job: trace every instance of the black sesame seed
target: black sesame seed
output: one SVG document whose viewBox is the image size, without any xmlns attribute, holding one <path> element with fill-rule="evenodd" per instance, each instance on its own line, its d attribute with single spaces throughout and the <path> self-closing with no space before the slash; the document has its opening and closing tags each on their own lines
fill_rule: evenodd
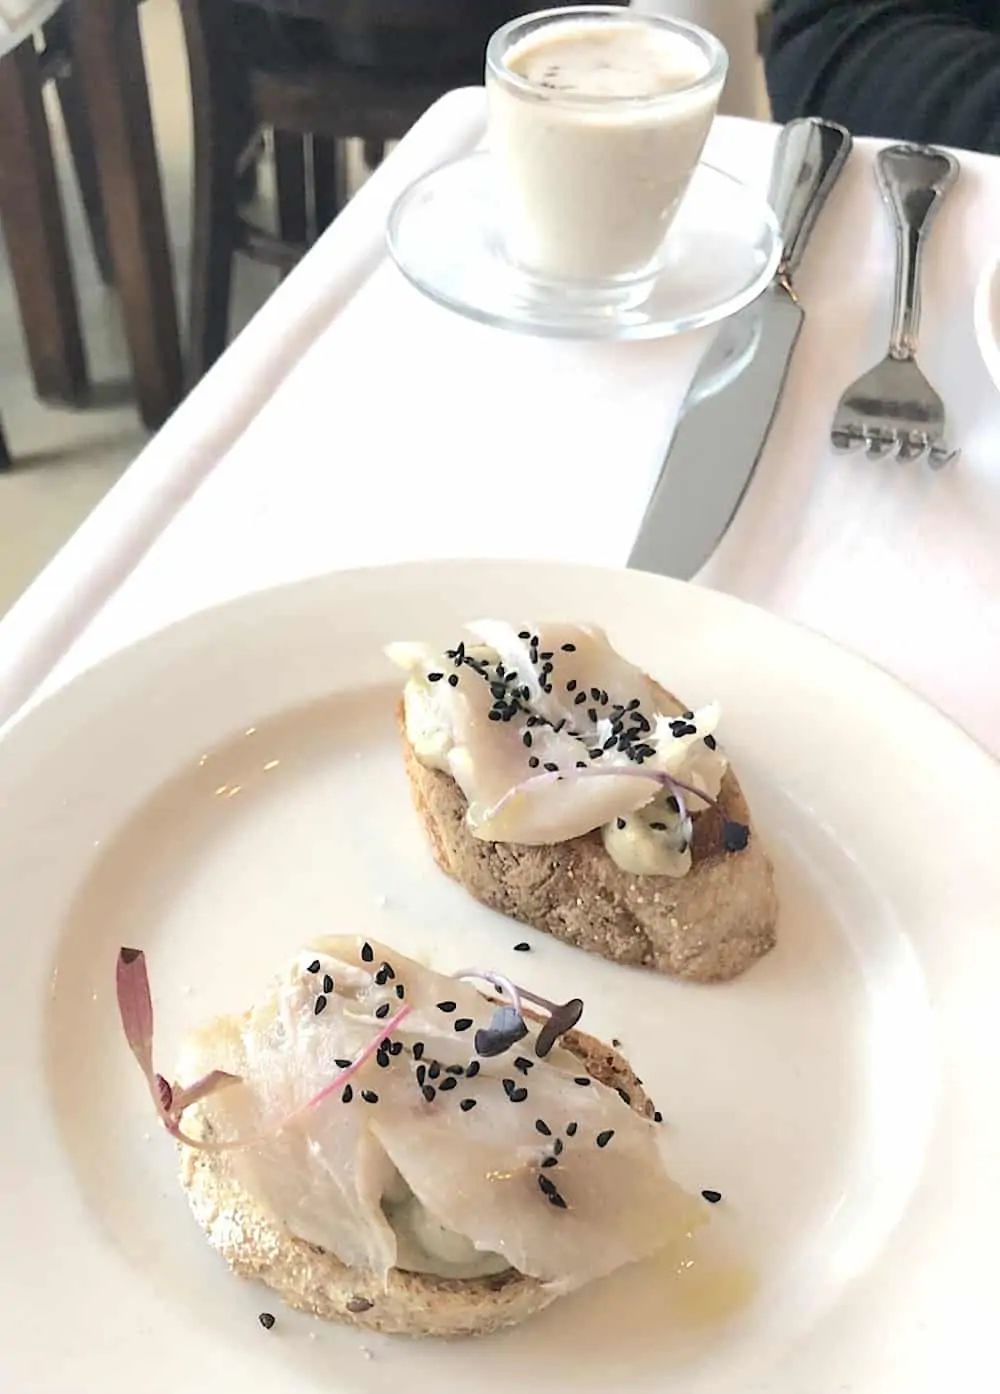
<svg viewBox="0 0 1000 1394">
<path fill-rule="evenodd" d="M 555 1185 L 550 1179 L 540 1174 L 537 1179 L 540 1190 L 547 1196 L 557 1193 Z"/>
<path fill-rule="evenodd" d="M 566 688 L 567 692 L 575 692 L 579 684 L 576 679 L 572 679 L 566 683 Z"/>
<path fill-rule="evenodd" d="M 566 1129 L 565 1129 L 567 1136 L 571 1137 L 575 1136 L 578 1130 L 578 1124 L 575 1120 L 567 1124 Z"/>
<path fill-rule="evenodd" d="M 516 1088 L 508 1094 L 510 1101 L 516 1103 L 522 1102 L 526 1100 L 528 1096 L 528 1092 L 526 1088 Z"/>
<path fill-rule="evenodd" d="M 396 1056 L 400 1055 L 403 1050 L 403 1043 L 400 1041 L 395 1041 L 387 1044 L 391 1055 Z"/>
<path fill-rule="evenodd" d="M 457 1081 L 454 1076 L 448 1076 L 442 1080 L 439 1086 L 440 1092 L 446 1092 L 454 1089 L 457 1085 Z"/>
<path fill-rule="evenodd" d="M 388 975 L 383 966 L 374 976 L 374 982 L 380 987 L 385 985 L 388 980 Z"/>
<path fill-rule="evenodd" d="M 437 1009 L 445 1013 L 451 1013 L 455 1011 L 457 1006 L 456 1002 L 451 1000 L 448 1000 L 437 1003 Z"/>
<path fill-rule="evenodd" d="M 405 995 L 405 986 L 401 983 L 397 983 L 395 986 L 395 993 L 398 999 L 403 999 Z"/>
<path fill-rule="evenodd" d="M 434 1086 L 426 1083 L 422 1088 L 422 1092 L 425 1099 L 429 1104 L 434 1101 L 437 1092 Z"/>
<path fill-rule="evenodd" d="M 369 943 L 365 942 L 362 947 L 361 952 L 361 957 L 363 962 L 370 963 L 374 961 L 374 951 L 372 947 Z"/>
<path fill-rule="evenodd" d="M 323 980 L 323 992 L 328 994 L 333 992 L 334 984 L 332 977 L 328 974 L 325 974 Z"/>
<path fill-rule="evenodd" d="M 529 768 L 535 769 L 539 767 L 540 761 L 537 756 L 531 756 L 528 761 Z"/>
<path fill-rule="evenodd" d="M 547 1137 L 552 1135 L 551 1129 L 549 1126 L 543 1119 L 540 1118 L 535 1121 L 535 1130 L 542 1135 Z"/>
<path fill-rule="evenodd" d="M 604 750 L 611 750 L 617 743 L 617 739 L 613 734 L 604 742 L 603 746 Z"/>
<path fill-rule="evenodd" d="M 530 731 L 525 730 L 522 736 L 522 742 L 524 746 L 530 748 L 533 742 L 533 738 Z"/>
<path fill-rule="evenodd" d="M 490 721 L 499 722 L 503 719 L 502 713 L 498 710 L 494 708 L 488 714 L 488 718 Z"/>
<path fill-rule="evenodd" d="M 533 1068 L 534 1062 L 526 1057 L 520 1056 L 515 1058 L 514 1067 L 521 1073 L 525 1075 Z"/>
<path fill-rule="evenodd" d="M 658 1124 L 663 1122 L 663 1115 L 659 1110 L 655 1110 L 653 1114 L 653 1121 Z"/>
<path fill-rule="evenodd" d="M 425 1065 L 421 1063 L 417 1067 L 415 1074 L 416 1080 L 419 1086 L 423 1087 L 426 1080 L 426 1075 L 427 1071 Z"/>
<path fill-rule="evenodd" d="M 563 652 L 571 653 L 576 651 L 576 645 L 568 641 L 560 646 Z"/>
<path fill-rule="evenodd" d="M 339 1069 L 346 1069 L 354 1063 L 353 1060 L 345 1058 L 336 1058 L 335 1063 Z"/>
<path fill-rule="evenodd" d="M 327 998 L 323 995 L 318 995 L 315 1001 L 314 1008 L 314 1014 L 317 1016 L 323 1012 L 327 1005 Z"/>
<path fill-rule="evenodd" d="M 667 824 L 659 821 L 651 822 L 648 825 L 651 830 L 660 831 L 667 831 Z"/>
<path fill-rule="evenodd" d="M 526 630 L 518 632 L 518 637 L 520 640 L 527 641 L 530 637 L 530 632 Z"/>
<path fill-rule="evenodd" d="M 376 1062 L 379 1067 L 386 1068 L 390 1065 L 390 1057 L 388 1053 L 384 1048 L 380 1047 L 376 1053 Z"/>
<path fill-rule="evenodd" d="M 578 1086 L 589 1086 L 591 1083 L 591 1079 L 586 1076 L 580 1076 L 575 1078 L 574 1081 Z"/>
<path fill-rule="evenodd" d="M 542 651 L 539 656 L 543 661 L 547 661 L 552 659 L 554 655 L 553 651 Z"/>
<path fill-rule="evenodd" d="M 589 750 L 588 754 L 592 760 L 595 760 L 603 757 L 604 752 L 602 748 L 596 748 Z"/>
<path fill-rule="evenodd" d="M 442 1068 L 439 1061 L 435 1060 L 430 1065 L 428 1072 L 428 1077 L 432 1080 L 439 1078 L 442 1072 Z"/>
<path fill-rule="evenodd" d="M 574 705 L 581 705 L 587 701 L 587 694 L 583 691 L 579 691 L 574 698 Z"/>
<path fill-rule="evenodd" d="M 463 1076 L 465 1073 L 464 1067 L 460 1065 L 451 1065 L 446 1067 L 445 1073 L 456 1076 Z"/>
<path fill-rule="evenodd" d="M 616 1091 L 625 1104 L 631 1105 L 631 1097 L 629 1093 L 623 1089 L 619 1087 Z"/>
<path fill-rule="evenodd" d="M 345 1104 L 350 1103 L 353 1097 L 353 1088 L 349 1082 L 344 1088 L 341 1095 L 341 1101 L 345 1103 Z"/>
<path fill-rule="evenodd" d="M 587 716 L 591 722 L 596 723 L 598 719 L 598 714 L 595 707 L 590 707 L 587 711 Z"/>
<path fill-rule="evenodd" d="M 366 1103 L 373 1104 L 377 1103 L 379 1098 L 378 1094 L 374 1091 L 369 1089 L 361 1090 L 361 1097 Z"/>
<path fill-rule="evenodd" d="M 472 1018 L 459 1018 L 454 1023 L 454 1030 L 457 1032 L 463 1032 L 469 1029 L 474 1024 Z"/>
<path fill-rule="evenodd" d="M 478 1060 L 472 1059 L 466 1069 L 466 1078 L 471 1079 L 479 1074 L 481 1067 Z"/>
<path fill-rule="evenodd" d="M 626 819 L 620 816 L 616 818 L 616 825 L 619 830 L 624 830 L 626 826 Z"/>
<path fill-rule="evenodd" d="M 529 943 L 525 941 L 521 941 L 513 946 L 515 952 L 529 952 L 531 947 Z"/>
<path fill-rule="evenodd" d="M 492 697 L 497 700 L 505 699 L 507 694 L 506 685 L 503 681 L 489 684 Z"/>
<path fill-rule="evenodd" d="M 606 690 L 602 690 L 600 694 L 600 705 L 607 706 L 609 702 L 609 695 Z"/>
<path fill-rule="evenodd" d="M 274 1327 L 276 1320 L 275 1316 L 269 1312 L 261 1312 L 258 1317 L 259 1324 L 266 1330 L 270 1330 Z"/>
<path fill-rule="evenodd" d="M 459 675 L 454 673 L 449 675 L 448 680 L 449 685 L 453 687 L 457 687 L 459 683 Z"/>
<path fill-rule="evenodd" d="M 597 1147 L 604 1149 L 614 1136 L 614 1130 L 608 1129 L 601 1132 L 597 1135 L 596 1139 Z"/>
<path fill-rule="evenodd" d="M 546 1169 L 554 1167 L 559 1164 L 556 1156 L 550 1155 L 541 1162 L 541 1167 Z"/>
<path fill-rule="evenodd" d="M 636 698 L 630 701 L 625 708 L 626 711 L 635 711 L 641 706 L 640 699 Z"/>
<path fill-rule="evenodd" d="M 387 962 L 383 962 L 381 969 L 390 980 L 395 979 L 396 975 L 391 965 Z"/>
<path fill-rule="evenodd" d="M 620 1048 L 622 1044 L 621 1040 L 613 1036 L 611 1043 L 614 1048 Z"/>
<path fill-rule="evenodd" d="M 703 737 L 703 742 L 708 749 L 714 751 L 717 747 L 717 739 L 711 734 Z"/>
<path fill-rule="evenodd" d="M 320 961 L 316 958 L 308 967 L 308 971 L 313 974 L 318 973 L 320 968 Z"/>
<path fill-rule="evenodd" d="M 414 1059 L 419 1061 L 423 1056 L 425 1047 L 423 1042 L 417 1040 L 412 1047 L 412 1054 Z"/>
<path fill-rule="evenodd" d="M 460 1108 L 463 1112 L 467 1112 L 476 1106 L 477 1100 L 473 1098 L 464 1098 L 460 1104 Z"/>
<path fill-rule="evenodd" d="M 586 761 L 579 760 L 575 762 L 575 768 L 586 768 L 587 766 Z"/>
<path fill-rule="evenodd" d="M 388 1015 L 391 1008 L 391 1003 L 386 1002 L 379 1005 L 376 1009 L 374 1015 L 379 1019 L 383 1019 Z"/>
<path fill-rule="evenodd" d="M 563 1140 L 557 1137 L 553 1144 L 553 1152 L 555 1157 L 558 1158 L 562 1153 L 564 1149 L 564 1145 Z"/>
<path fill-rule="evenodd" d="M 435 683 L 441 680 L 445 675 L 441 672 L 433 672 L 428 674 L 428 681 Z"/>
<path fill-rule="evenodd" d="M 517 1084 L 515 1080 L 511 1078 L 504 1078 L 502 1081 L 503 1088 L 508 1096 L 517 1088 Z"/>
<path fill-rule="evenodd" d="M 711 1189 L 706 1189 L 701 1192 L 702 1197 L 710 1204 L 718 1204 L 722 1199 L 722 1195 L 719 1191 Z"/>
<path fill-rule="evenodd" d="M 561 1195 L 557 1191 L 548 1196 L 549 1203 L 555 1207 L 563 1210 L 568 1209 L 567 1203 Z"/>
</svg>

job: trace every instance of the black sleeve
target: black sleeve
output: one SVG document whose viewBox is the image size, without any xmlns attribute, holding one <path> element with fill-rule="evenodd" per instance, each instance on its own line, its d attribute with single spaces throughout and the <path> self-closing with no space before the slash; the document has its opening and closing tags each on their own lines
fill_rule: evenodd
<svg viewBox="0 0 1000 1394">
<path fill-rule="evenodd" d="M 937 143 L 1000 154 L 1000 6 L 993 0 L 773 0 L 773 22 L 766 62 L 768 87 L 775 119 L 783 122 L 802 115 L 819 115 L 846 125 L 854 134 Z"/>
</svg>

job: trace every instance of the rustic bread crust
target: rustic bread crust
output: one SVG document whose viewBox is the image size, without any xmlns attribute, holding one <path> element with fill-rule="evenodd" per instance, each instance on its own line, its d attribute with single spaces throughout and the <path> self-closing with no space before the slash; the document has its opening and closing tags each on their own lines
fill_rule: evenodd
<svg viewBox="0 0 1000 1394">
<path fill-rule="evenodd" d="M 346 1322 L 365 1330 L 420 1336 L 482 1335 L 520 1323 L 558 1298 L 559 1290 L 513 1271 L 481 1279 L 457 1280 L 391 1269 L 385 1281 L 377 1274 L 349 1268 L 331 1254 L 296 1237 L 235 1181 L 227 1153 L 210 1153 L 182 1147 L 181 1179 L 194 1215 L 212 1245 L 238 1275 L 261 1280 L 289 1306 L 321 1318 Z M 626 1090 L 636 1111 L 652 1119 L 655 1108 L 621 1054 L 587 1034 L 574 1030 L 562 1042 L 576 1054 L 591 1075 L 611 1087 Z M 197 1106 L 185 1115 L 185 1127 L 199 1138 L 207 1132 L 204 1116 Z"/>
<path fill-rule="evenodd" d="M 481 903 L 560 939 L 619 963 L 653 969 L 683 979 L 705 982 L 725 981 L 740 975 L 775 945 L 778 904 L 770 860 L 752 829 L 749 845 L 739 853 L 725 853 L 721 843 L 722 824 L 727 819 L 750 825 L 750 812 L 732 769 L 723 778 L 718 805 L 695 815 L 691 870 L 683 877 L 638 875 L 622 871 L 605 851 L 599 830 L 556 845 L 536 846 L 478 840 L 465 825 L 467 802 L 451 776 L 421 764 L 406 735 L 402 701 L 398 711 L 407 774 L 414 805 L 426 831 L 437 865 Z"/>
</svg>

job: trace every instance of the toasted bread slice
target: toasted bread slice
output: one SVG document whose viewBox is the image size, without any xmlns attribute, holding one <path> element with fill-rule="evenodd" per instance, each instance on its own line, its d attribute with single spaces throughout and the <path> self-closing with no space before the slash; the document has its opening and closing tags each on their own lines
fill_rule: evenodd
<svg viewBox="0 0 1000 1394">
<path fill-rule="evenodd" d="M 397 711 L 404 744 L 405 765 L 413 800 L 438 866 L 483 904 L 572 944 L 620 963 L 653 969 L 681 978 L 704 982 L 726 981 L 739 975 L 775 945 L 778 906 L 771 863 L 752 827 L 750 813 L 735 774 L 727 769 L 717 805 L 693 815 L 692 867 L 684 877 L 639 875 L 621 870 L 605 850 L 600 830 L 555 845 L 541 846 L 485 841 L 474 836 L 465 825 L 467 802 L 452 777 L 420 763 L 406 734 L 402 701 Z M 741 852 L 727 853 L 721 845 L 722 825 L 729 819 L 751 827 L 750 843 Z M 664 703 L 680 710 L 677 700 L 664 692 Z"/>
<path fill-rule="evenodd" d="M 491 1277 L 461 1280 L 392 1269 L 385 1280 L 378 1274 L 349 1268 L 335 1256 L 292 1235 L 278 1219 L 269 1213 L 234 1179 L 229 1154 L 204 1152 L 182 1148 L 181 1179 L 195 1217 L 212 1245 L 237 1274 L 261 1280 L 289 1306 L 322 1318 L 347 1322 L 367 1330 L 421 1336 L 483 1335 L 519 1323 L 552 1303 L 559 1295 L 557 1288 L 511 1270 Z M 578 1057 L 592 1076 L 611 1087 L 626 1090 L 634 1111 L 652 1118 L 655 1110 L 630 1066 L 618 1052 L 580 1031 L 571 1031 L 560 1041 Z M 185 1126 L 195 1137 L 204 1137 L 208 1130 L 201 1109 L 196 1104 L 185 1116 Z"/>
</svg>

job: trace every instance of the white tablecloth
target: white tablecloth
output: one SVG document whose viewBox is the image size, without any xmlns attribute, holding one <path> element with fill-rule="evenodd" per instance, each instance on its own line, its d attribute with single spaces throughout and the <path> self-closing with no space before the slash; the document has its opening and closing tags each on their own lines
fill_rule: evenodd
<svg viewBox="0 0 1000 1394">
<path fill-rule="evenodd" d="M 621 564 L 627 557 L 687 383 L 707 339 L 702 334 L 648 344 L 586 344 L 537 340 L 470 324 L 424 301 L 382 258 L 381 236 L 388 199 L 420 168 L 477 143 L 482 127 L 482 93 L 474 89 L 447 97 L 389 160 L 0 628 L 0 704 L 13 705 L 40 681 L 42 693 L 141 634 L 218 600 L 329 568 L 443 555 L 533 557 Z M 872 181 L 872 144 L 861 142 L 815 233 L 798 284 L 808 315 L 781 411 L 750 492 L 727 538 L 699 578 L 824 631 L 897 673 L 1000 753 L 1000 402 L 980 362 L 971 329 L 971 292 L 1000 220 L 1000 162 L 963 154 L 961 179 L 937 223 L 926 269 L 922 361 L 947 401 L 962 460 L 947 472 L 835 455 L 827 444 L 831 413 L 842 386 L 885 351 L 892 277 L 892 237 Z M 736 174 L 765 184 L 774 138 L 772 127 L 724 118 L 712 133 L 710 158 Z"/>
</svg>

